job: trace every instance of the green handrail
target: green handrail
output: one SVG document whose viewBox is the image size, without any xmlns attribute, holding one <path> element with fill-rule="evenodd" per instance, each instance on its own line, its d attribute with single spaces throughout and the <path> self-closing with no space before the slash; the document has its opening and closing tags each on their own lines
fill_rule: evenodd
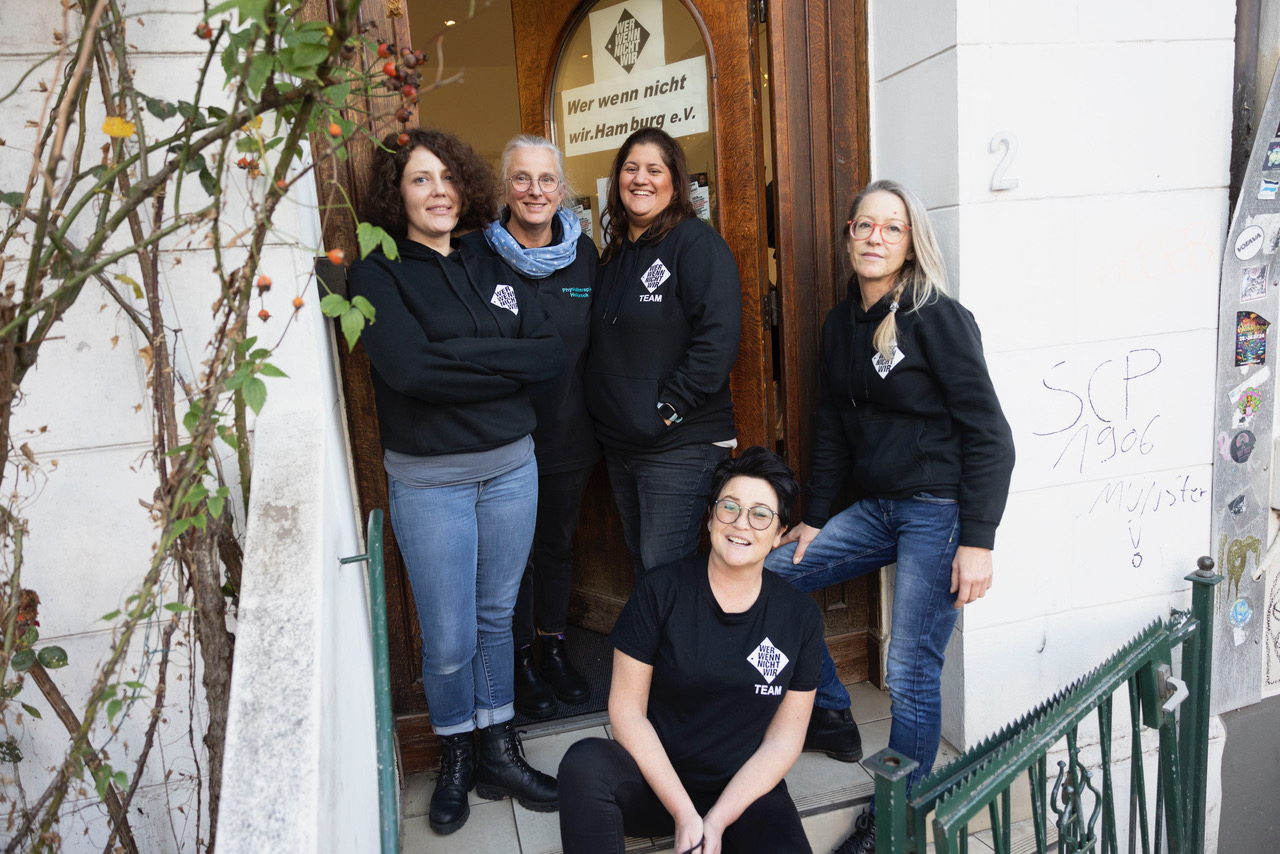
<svg viewBox="0 0 1280 854">
<path fill-rule="evenodd" d="M 365 561 L 368 565 L 374 668 L 374 682 L 381 849 L 384 854 L 399 854 L 399 789 L 396 777 L 393 727 L 390 688 L 390 670 L 385 585 L 383 538 L 383 510 L 375 509 L 369 513 L 366 541 L 367 550 L 365 554 L 340 559 L 341 564 Z"/>
<path fill-rule="evenodd" d="M 1150 851 L 1141 756 L 1140 726 L 1158 728 L 1160 735 L 1160 774 L 1156 785 L 1155 848 L 1160 851 L 1162 831 L 1167 831 L 1170 852 L 1203 852 L 1207 770 L 1213 591 L 1222 578 L 1213 573 L 1213 560 L 1201 557 L 1198 571 L 1186 577 L 1192 584 L 1193 609 L 1180 623 L 1154 622 L 1099 667 L 946 766 L 923 778 L 909 795 L 904 782 L 917 763 L 887 748 L 865 762 L 876 779 L 877 850 L 885 854 L 922 852 L 930 818 L 938 852 L 967 851 L 967 823 L 984 810 L 990 814 L 995 851 L 1009 852 L 1010 786 L 1029 773 L 1038 852 L 1047 851 L 1047 807 L 1058 816 L 1059 851 L 1117 852 L 1115 807 L 1111 774 L 1111 696 L 1128 683 L 1133 747 L 1131 790 L 1130 851 L 1136 846 L 1135 823 L 1140 827 L 1143 851 Z M 1076 729 L 1085 717 L 1097 712 L 1102 748 L 1101 790 L 1094 786 L 1091 773 L 1080 763 Z M 1046 753 L 1065 738 L 1069 762 L 1060 762 L 1058 778 L 1049 797 Z M 1192 693 L 1176 692 L 1170 666 L 1172 647 L 1182 645 L 1182 674 Z M 1094 830 L 1101 817 L 1101 838 Z"/>
</svg>

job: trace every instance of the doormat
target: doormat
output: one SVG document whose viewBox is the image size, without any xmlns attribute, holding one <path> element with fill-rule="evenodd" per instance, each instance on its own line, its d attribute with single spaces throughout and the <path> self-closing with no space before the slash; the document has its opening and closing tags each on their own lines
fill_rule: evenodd
<svg viewBox="0 0 1280 854">
<path fill-rule="evenodd" d="M 513 722 L 518 726 L 540 725 L 570 717 L 606 711 L 611 678 L 613 649 L 608 640 L 608 636 L 586 629 L 570 626 L 565 631 L 569 658 L 574 666 L 590 684 L 591 690 L 588 702 L 571 706 L 557 700 L 557 709 L 552 717 L 535 720 L 517 712 Z M 535 662 L 541 658 L 535 650 Z"/>
</svg>

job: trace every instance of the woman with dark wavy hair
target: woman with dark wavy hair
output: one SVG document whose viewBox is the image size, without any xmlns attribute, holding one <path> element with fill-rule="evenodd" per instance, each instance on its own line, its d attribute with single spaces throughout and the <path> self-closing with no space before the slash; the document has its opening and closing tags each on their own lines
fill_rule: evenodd
<svg viewBox="0 0 1280 854">
<path fill-rule="evenodd" d="M 525 386 L 559 375 L 564 361 L 562 344 L 546 311 L 498 258 L 477 255 L 452 236 L 462 226 L 482 227 L 496 215 L 497 186 L 491 169 L 462 141 L 442 131 L 414 129 L 403 146 L 390 134 L 376 153 L 371 195 L 364 216 L 395 236 L 395 258 L 378 247 L 349 272 L 350 293 L 370 300 L 377 317 L 361 337 L 370 359 L 388 482 L 392 528 L 405 562 L 421 627 L 423 681 L 433 727 L 442 744 L 441 768 L 429 809 L 429 826 L 442 835 L 458 830 L 468 818 L 468 790 L 493 800 L 508 795 L 533 811 L 554 811 L 558 805 L 556 781 L 526 764 L 514 730 L 512 612 L 534 531 L 537 501 L 537 472 L 531 435 L 536 420 Z"/>
<path fill-rule="evenodd" d="M 737 444 L 728 376 L 738 354 L 742 289 L 734 259 L 721 235 L 693 215 L 688 168 L 680 144 L 662 130 L 644 127 L 627 138 L 614 160 L 608 194 L 603 267 L 593 307 L 586 381 L 587 402 L 605 453 L 610 479 L 637 574 L 695 553 L 712 470 Z"/>
</svg>

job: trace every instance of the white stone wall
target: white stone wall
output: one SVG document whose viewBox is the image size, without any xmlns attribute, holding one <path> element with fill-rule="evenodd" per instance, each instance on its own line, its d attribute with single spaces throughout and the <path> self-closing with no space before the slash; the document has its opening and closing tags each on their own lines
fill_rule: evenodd
<svg viewBox="0 0 1280 854">
<path fill-rule="evenodd" d="M 941 231 L 955 291 L 978 318 L 994 379 L 1015 434 L 1018 458 L 1009 505 L 997 539 L 995 587 L 985 600 L 966 609 L 952 645 L 946 677 L 945 736 L 960 745 L 973 743 L 1096 664 L 1148 622 L 1190 602 L 1185 577 L 1208 552 L 1212 409 L 1218 273 L 1226 219 L 1235 3 L 1211 2 L 964 0 L 954 3 L 883 0 L 872 3 L 873 176 L 899 178 L 924 196 Z M 992 137 L 1003 131 L 1016 137 L 1018 151 L 1004 174 L 1019 186 L 993 193 L 990 183 L 1005 151 L 991 152 Z"/>
<path fill-rule="evenodd" d="M 290 379 L 268 379 L 269 398 L 253 444 L 287 448 L 288 454 L 254 454 L 255 482 L 250 519 L 262 517 L 257 505 L 280 506 L 284 487 L 309 486 L 292 528 L 272 532 L 269 545 L 249 527 L 231 718 L 236 744 L 229 745 L 223 815 L 228 837 L 247 827 L 254 850 L 269 811 L 245 802 L 241 792 L 278 783 L 288 772 L 304 782 L 281 838 L 323 840 L 306 850 L 374 850 L 377 814 L 367 597 L 360 565 L 338 568 L 337 558 L 360 552 L 344 430 L 328 324 L 321 314 L 310 261 L 320 242 L 314 192 L 303 180 L 275 214 L 262 266 L 275 283 L 261 303 L 273 316 L 266 324 L 253 317 L 249 333 L 277 350 L 272 360 Z M 5 480 L 3 489 L 18 491 L 31 522 L 22 582 L 42 595 L 41 642 L 65 647 L 71 665 L 52 674 L 73 707 L 82 710 L 92 678 L 110 646 L 111 628 L 100 616 L 122 606 L 146 568 L 157 534 L 138 500 L 150 501 L 157 482 L 151 450 L 152 404 L 138 351 L 144 342 L 127 318 L 94 283 L 44 345 L 14 418 L 15 443 L 27 442 L 42 467 L 35 476 Z M 130 818 L 141 851 L 191 851 L 209 827 L 196 827 L 195 794 L 206 758 L 192 759 L 191 739 L 199 746 L 205 723 L 192 647 L 187 638 L 174 650 L 163 722 Z M 161 4 L 126 2 L 130 43 L 138 46 L 137 85 L 143 92 L 170 100 L 190 99 L 207 44 L 192 35 L 203 5 L 197 0 Z M 168 242 L 160 260 L 167 323 L 172 329 L 175 368 L 188 378 L 199 372 L 217 290 L 212 254 L 199 240 Z M 41 712 L 41 721 L 24 714 L 12 728 L 26 759 L 0 770 L 5 798 L 15 800 L 19 783 L 31 799 L 41 792 L 66 748 L 67 734 L 30 680 L 20 698 Z M 12 3 L 0 15 L 0 92 L 6 92 L 53 47 L 52 33 L 69 31 L 58 4 Z M 45 66 L 1 107 L 0 191 L 23 187 L 37 131 L 22 127 L 24 117 L 36 117 L 46 96 L 36 90 Z M 102 851 L 108 830 L 105 813 L 89 784 L 74 787 L 60 830 L 66 851 Z M 141 747 L 150 699 L 145 696 L 115 738 L 99 725 L 90 741 L 106 749 L 116 770 L 129 770 Z M 134 641 L 124 678 L 153 684 L 158 624 Z M 225 447 L 221 459 L 236 498 L 240 535 L 246 535 L 234 455 Z M 90 163 L 103 141 L 100 105 L 87 121 Z M 279 737 L 264 743 L 253 709 L 270 709 Z M 227 188 L 230 199 L 244 198 L 244 173 L 236 171 Z M 249 212 L 229 210 L 228 234 L 249 224 Z M 220 98 L 221 73 L 217 62 L 206 97 Z M 248 678 L 271 667 L 277 678 L 268 684 Z M 299 294 L 308 303 L 284 330 Z M 202 193 L 192 175 L 183 196 Z M 22 275 L 11 261 L 4 282 Z M 140 277 L 127 261 L 116 272 Z M 246 757 L 244 743 L 261 748 Z M 302 456 L 306 469 L 289 469 Z"/>
</svg>

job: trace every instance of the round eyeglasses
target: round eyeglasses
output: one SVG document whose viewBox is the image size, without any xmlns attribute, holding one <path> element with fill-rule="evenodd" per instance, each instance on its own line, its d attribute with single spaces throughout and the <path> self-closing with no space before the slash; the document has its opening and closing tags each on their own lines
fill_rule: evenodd
<svg viewBox="0 0 1280 854">
<path fill-rule="evenodd" d="M 882 241 L 887 244 L 896 244 L 902 241 L 910 229 L 909 225 L 894 222 L 888 223 L 875 223 L 867 219 L 848 220 L 849 232 L 854 239 L 861 240 L 868 240 L 875 231 L 879 229 Z"/>
<path fill-rule="evenodd" d="M 508 180 L 514 190 L 521 193 L 528 192 L 532 187 L 534 179 L 526 174 L 519 174 L 506 180 Z M 550 194 L 556 191 L 561 183 L 559 178 L 545 173 L 537 178 L 538 185 L 542 192 Z"/>
<path fill-rule="evenodd" d="M 759 531 L 767 530 L 772 524 L 777 513 L 769 507 L 762 505 L 744 507 L 731 499 L 721 499 L 714 502 L 715 514 L 717 519 L 722 523 L 728 525 L 735 524 L 745 509 L 750 527 Z"/>
</svg>

